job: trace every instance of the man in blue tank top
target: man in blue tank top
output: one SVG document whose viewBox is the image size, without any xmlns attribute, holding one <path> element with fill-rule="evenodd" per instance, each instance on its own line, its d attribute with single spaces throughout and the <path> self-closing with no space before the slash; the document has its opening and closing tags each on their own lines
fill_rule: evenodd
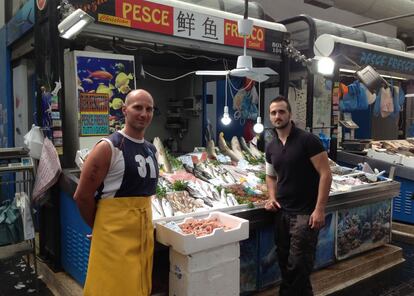
<svg viewBox="0 0 414 296">
<path fill-rule="evenodd" d="M 145 132 L 153 119 L 154 102 L 152 97 L 146 90 L 138 89 L 130 92 L 127 96 L 122 111 L 125 117 L 125 128 L 100 141 L 90 153 L 83 167 L 77 189 L 74 196 L 83 219 L 92 227 L 93 231 L 87 276 L 84 289 L 84 295 L 151 295 L 151 278 L 153 249 L 154 245 L 151 204 L 151 196 L 155 194 L 159 173 L 155 146 L 144 139 Z"/>
</svg>

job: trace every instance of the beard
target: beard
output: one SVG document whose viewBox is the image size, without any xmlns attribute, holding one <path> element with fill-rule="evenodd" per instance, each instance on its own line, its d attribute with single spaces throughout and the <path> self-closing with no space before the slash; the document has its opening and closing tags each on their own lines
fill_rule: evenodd
<svg viewBox="0 0 414 296">
<path fill-rule="evenodd" d="M 289 124 L 290 120 L 286 121 L 287 122 L 280 124 L 282 125 L 274 125 L 276 129 L 277 129 L 281 130 L 286 128 Z"/>
</svg>

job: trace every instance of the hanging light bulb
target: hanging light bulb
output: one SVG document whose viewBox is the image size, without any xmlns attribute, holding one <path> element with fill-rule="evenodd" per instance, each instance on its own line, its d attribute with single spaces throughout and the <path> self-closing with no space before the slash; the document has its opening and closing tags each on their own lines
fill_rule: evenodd
<svg viewBox="0 0 414 296">
<path fill-rule="evenodd" d="M 255 125 L 253 127 L 254 132 L 258 134 L 262 133 L 264 131 L 264 127 L 262 123 L 262 121 L 260 115 L 260 96 L 261 92 L 260 81 L 259 83 L 259 89 L 258 106 L 258 112 L 259 116 L 257 117 L 257 121 Z"/>
<path fill-rule="evenodd" d="M 228 75 L 226 75 L 225 92 L 225 103 L 223 117 L 221 119 L 222 124 L 227 126 L 228 125 L 230 124 L 232 120 L 231 119 L 230 117 L 228 108 L 227 103 L 227 97 L 228 79 Z"/>
<path fill-rule="evenodd" d="M 258 134 L 262 133 L 264 131 L 264 127 L 262 123 L 261 122 L 261 117 L 259 116 L 258 115 L 257 120 L 256 124 L 253 127 L 254 132 Z"/>
<path fill-rule="evenodd" d="M 224 113 L 222 118 L 221 119 L 222 124 L 225 125 L 229 125 L 231 123 L 231 119 L 228 112 L 228 106 L 225 106 L 224 109 Z"/>
</svg>

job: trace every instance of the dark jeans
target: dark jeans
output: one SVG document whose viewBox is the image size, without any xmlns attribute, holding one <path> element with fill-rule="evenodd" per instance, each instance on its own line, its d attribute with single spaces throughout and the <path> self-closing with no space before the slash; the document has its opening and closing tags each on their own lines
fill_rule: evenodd
<svg viewBox="0 0 414 296">
<path fill-rule="evenodd" d="M 277 253 L 282 277 L 282 281 L 279 292 L 279 296 L 308 296 L 313 294 L 311 283 L 309 278 L 312 271 L 313 267 L 319 230 L 312 230 L 308 224 L 310 215 L 296 215 L 290 214 L 280 209 L 276 215 L 275 220 Z"/>
</svg>

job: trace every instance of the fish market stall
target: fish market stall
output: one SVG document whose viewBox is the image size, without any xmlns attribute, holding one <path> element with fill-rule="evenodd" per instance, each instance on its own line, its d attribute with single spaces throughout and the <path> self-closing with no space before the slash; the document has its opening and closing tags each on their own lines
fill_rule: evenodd
<svg viewBox="0 0 414 296">
<path fill-rule="evenodd" d="M 61 87 L 62 105 L 52 105 L 61 108 L 61 114 L 55 113 L 52 122 L 66 127 L 63 134 L 62 163 L 67 170 L 60 184 L 60 205 L 61 261 L 63 269 L 83 285 L 85 278 L 90 243 L 85 235 L 91 231 L 83 222 L 73 201 L 73 192 L 76 187 L 79 171 L 74 170 L 75 165 L 81 168 L 88 152 L 99 139 L 123 127 L 124 120 L 121 108 L 126 96 L 132 88 L 145 88 L 154 96 L 155 107 L 153 122 L 146 132 L 146 138 L 155 144 L 159 150 L 163 173 L 157 193 L 159 197 L 153 199 L 154 217 L 158 219 L 169 219 L 220 210 L 231 209 L 235 212 L 248 212 L 253 203 L 265 197 L 254 190 L 250 191 L 251 199 L 240 200 L 235 194 L 242 188 L 217 188 L 231 183 L 241 176 L 257 183 L 260 178 L 241 174 L 230 165 L 231 160 L 237 158 L 237 151 L 227 150 L 236 154 L 223 158 L 229 163 L 218 167 L 197 165 L 191 160 L 195 155 L 186 154 L 194 151 L 196 147 L 207 147 L 206 152 L 214 154 L 213 142 L 226 149 L 225 140 L 229 141 L 234 136 L 250 135 L 244 142 L 237 144 L 250 146 L 253 135 L 252 124 L 263 110 L 259 107 L 261 89 L 276 87 L 283 94 L 286 82 L 285 75 L 276 75 L 285 72 L 281 49 L 287 30 L 282 25 L 262 20 L 264 13 L 257 4 L 249 4 L 249 16 L 254 21 L 251 33 L 245 38 L 239 35 L 237 21 L 243 17 L 230 12 L 173 0 L 157 1 L 103 1 L 90 5 L 89 1 L 73 0 L 68 2 L 75 8 L 80 8 L 95 18 L 95 22 L 87 27 L 71 41 L 60 40 L 60 50 L 55 53 L 63 62 L 65 71 L 61 73 Z M 168 268 L 168 255 L 163 247 L 158 245 L 155 268 Z M 236 71 L 238 56 L 251 58 L 253 64 L 248 71 Z M 224 113 L 238 119 L 227 127 L 220 119 Z M 179 155 L 185 155 L 183 170 L 173 170 Z M 155 279 L 154 290 L 162 283 L 167 283 L 160 271 Z M 226 6 L 227 10 L 244 7 L 243 1 L 233 1 L 232 5 Z M 265 71 L 271 75 L 266 83 L 255 71 Z M 213 71 L 213 75 L 196 75 L 198 70 Z M 217 70 L 228 72 L 228 76 L 216 75 Z M 205 179 L 214 175 L 214 186 Z M 258 163 L 258 157 L 249 156 Z M 239 171 L 245 170 L 241 165 Z"/>
<path fill-rule="evenodd" d="M 145 11 L 159 11 L 166 15 L 164 22 L 153 20 L 148 24 L 133 14 L 130 1 L 125 1 L 121 11 L 114 6 L 114 1 L 107 1 L 87 11 L 98 19 L 73 41 L 70 48 L 85 49 L 74 51 L 67 50 L 64 56 L 66 72 L 64 76 L 65 94 L 65 125 L 73 128 L 64 133 L 64 157 L 66 169 L 60 181 L 61 258 L 63 268 L 81 284 L 85 281 L 90 243 L 86 236 L 91 231 L 82 220 L 73 199 L 80 171 L 72 169 L 75 161 L 80 168 L 89 150 L 101 137 L 122 127 L 123 123 L 120 107 L 129 90 L 136 87 L 144 87 L 154 95 L 156 108 L 153 122 L 146 135 L 156 146 L 160 156 L 161 176 L 156 196 L 152 200 L 154 223 L 175 222 L 179 224 L 187 217 L 204 218 L 216 210 L 249 220 L 249 239 L 240 242 L 240 293 L 250 293 L 261 289 L 280 280 L 276 262 L 272 214 L 262 208 L 267 197 L 264 182 L 264 157 L 252 140 L 252 121 L 257 120 L 258 115 L 268 113 L 259 104 L 278 94 L 286 94 L 288 77 L 281 55 L 281 47 L 286 31 L 282 25 L 254 19 L 254 34 L 246 44 L 246 50 L 254 59 L 254 63 L 270 73 L 273 68 L 284 75 L 274 75 L 264 83 L 251 71 L 240 77 L 214 77 L 222 67 L 231 74 L 236 64 L 236 55 L 243 51 L 243 38 L 237 35 L 236 21 L 239 17 L 232 14 L 171 0 L 165 1 L 139 1 L 133 5 L 147 5 Z M 391 199 L 397 194 L 399 183 L 384 179 L 370 183 L 360 174 L 338 177 L 329 202 L 325 228 L 321 231 L 315 268 L 322 268 L 338 261 L 390 241 L 390 214 Z M 168 248 L 157 243 L 155 249 L 153 279 L 153 292 L 168 292 L 170 266 Z M 194 26 L 216 25 L 216 30 L 196 30 L 186 22 L 178 22 L 181 18 L 194 19 Z M 213 77 L 193 75 L 200 69 L 213 71 Z M 227 113 L 235 120 L 229 125 L 219 118 Z M 70 1 L 79 7 L 88 8 L 84 1 Z M 211 39 L 213 32 L 222 32 Z M 345 171 L 332 165 L 334 170 Z"/>
<path fill-rule="evenodd" d="M 411 165 L 403 164 L 401 160 L 411 156 L 402 155 L 388 150 L 384 151 L 385 148 L 380 148 L 380 152 L 374 146 L 367 151 L 367 155 L 360 155 L 344 151 L 338 151 L 338 162 L 343 165 L 349 167 L 356 167 L 360 164 L 366 163 L 380 171 L 385 171 L 385 175 L 392 175 L 395 180 L 401 183 L 401 190 L 397 195 L 393 202 L 393 220 L 411 224 L 414 224 L 414 214 L 412 210 L 413 204 L 414 182 L 414 167 Z"/>
<path fill-rule="evenodd" d="M 240 242 L 240 292 L 245 293 L 257 291 L 277 282 L 281 278 L 276 262 L 272 213 L 265 211 L 262 202 L 267 198 L 260 168 L 264 165 L 251 164 L 246 161 L 242 170 L 228 159 L 225 163 L 207 159 L 207 152 L 194 152 L 178 158 L 184 160 L 180 165 L 178 160 L 174 165 L 167 163 L 166 167 L 171 166 L 171 172 L 165 173 L 163 164 L 160 182 L 157 191 L 157 196 L 153 198 L 153 209 L 154 223 L 180 223 L 187 218 L 205 218 L 210 212 L 219 211 L 249 220 L 249 238 Z M 393 197 L 397 195 L 399 190 L 399 183 L 382 177 L 375 180 L 369 175 L 339 166 L 332 162 L 331 168 L 335 176 L 331 191 L 331 195 L 327 207 L 326 226 L 320 233 L 316 259 L 315 269 L 323 268 L 343 259 L 360 254 L 365 251 L 390 242 L 391 205 Z M 72 230 L 79 236 L 88 234 L 90 230 L 82 221 L 72 197 L 77 181 L 76 173 L 66 170 L 61 180 L 62 194 L 61 198 L 62 206 L 72 210 L 71 216 L 62 215 L 61 219 L 75 220 L 78 225 L 72 225 Z M 168 281 L 170 270 L 168 248 L 157 243 L 155 248 L 153 280 L 154 284 L 154 292 L 168 292 Z M 77 279 L 81 282 L 85 274 L 88 254 L 88 244 L 76 246 L 78 259 L 83 265 L 82 272 Z M 217 159 L 226 158 L 225 151 L 217 149 Z M 238 165 L 243 164 L 243 159 Z M 248 151 L 242 151 L 244 155 Z"/>
<path fill-rule="evenodd" d="M 383 36 L 302 15 L 281 22 L 292 32 L 292 43 L 300 52 L 310 56 L 330 57 L 336 61 L 333 77 L 324 77 L 320 75 L 313 75 L 298 63 L 292 62 L 290 78 L 292 87 L 289 93 L 302 115 L 298 119 L 306 123 L 305 127 L 320 135 L 322 141 L 327 141 L 331 158 L 338 160 L 341 164 L 354 167 L 361 162 L 367 162 L 374 168 L 390 172 L 391 167 L 396 167 L 394 175 L 397 181 L 401 182 L 401 192 L 397 194 L 393 204 L 393 219 L 405 222 L 413 223 L 411 210 L 413 186 L 412 179 L 414 175 L 411 169 L 413 160 L 409 138 L 412 134 L 413 117 L 412 84 L 414 70 L 413 66 L 414 55 L 406 51 L 405 44 L 400 40 Z M 364 70 L 357 73 L 361 68 L 380 75 L 379 84 L 368 90 L 362 82 Z M 369 64 L 372 68 L 365 68 Z"/>
</svg>

